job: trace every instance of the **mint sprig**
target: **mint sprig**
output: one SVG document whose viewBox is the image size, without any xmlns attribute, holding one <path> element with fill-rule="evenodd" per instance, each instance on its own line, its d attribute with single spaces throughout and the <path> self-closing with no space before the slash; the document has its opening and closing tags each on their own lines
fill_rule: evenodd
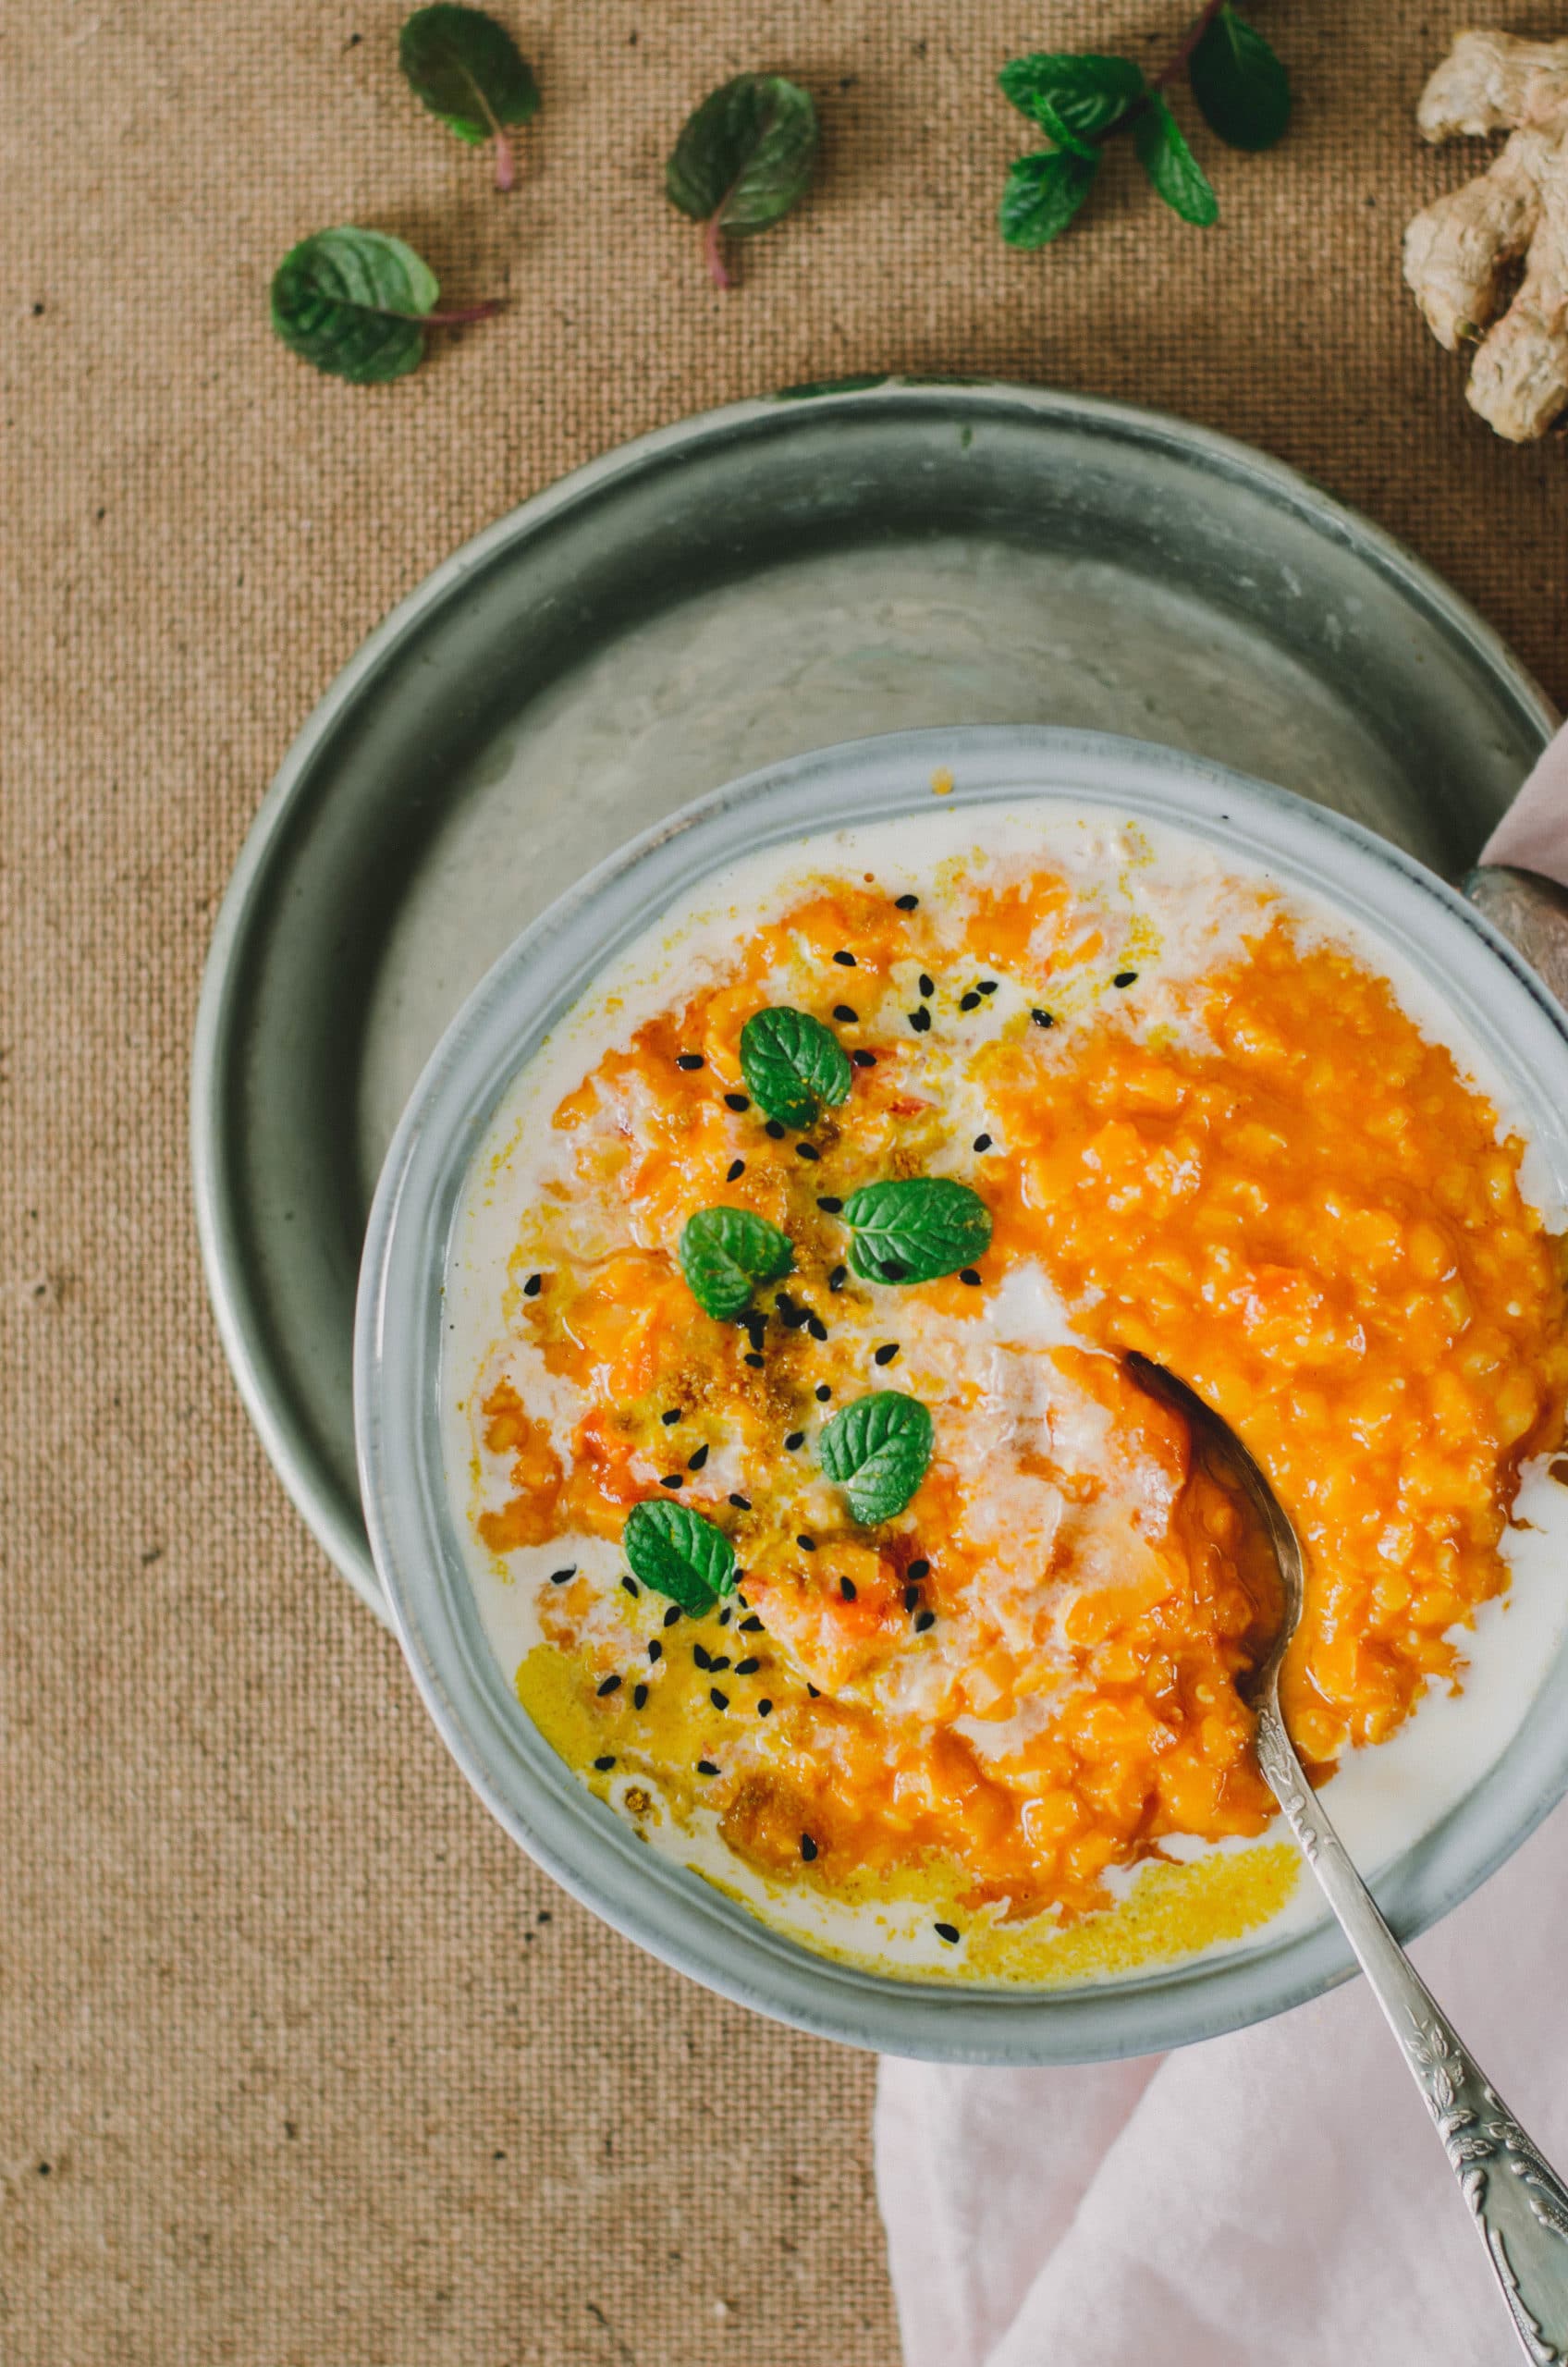
<svg viewBox="0 0 1568 2367">
<path fill-rule="evenodd" d="M 728 1322 L 745 1311 L 758 1284 L 783 1278 L 792 1269 L 793 1251 L 790 1239 L 778 1227 L 754 1212 L 724 1204 L 696 1211 L 682 1228 L 679 1249 L 683 1276 L 702 1309 L 716 1319 Z"/>
<path fill-rule="evenodd" d="M 1268 43 L 1224 0 L 1194 46 L 1188 68 L 1193 94 L 1208 126 L 1224 142 L 1242 151 L 1259 152 L 1276 143 L 1287 129 L 1292 107 L 1289 73 Z"/>
<path fill-rule="evenodd" d="M 992 1231 L 991 1214 L 977 1192 L 955 1179 L 921 1177 L 880 1181 L 861 1188 L 847 1200 L 841 1214 L 854 1233 L 848 1262 L 858 1275 L 872 1282 L 908 1284 L 932 1281 L 967 1267 L 989 1246 Z"/>
<path fill-rule="evenodd" d="M 931 1413 L 921 1400 L 899 1392 L 876 1392 L 844 1405 L 825 1426 L 819 1438 L 819 1459 L 827 1476 L 844 1489 L 851 1516 L 864 1526 L 876 1526 L 903 1510 L 918 1489 L 929 1465 L 935 1442 Z"/>
<path fill-rule="evenodd" d="M 514 186 L 514 160 L 507 128 L 525 124 L 536 112 L 541 99 L 535 77 L 508 30 L 484 10 L 440 0 L 418 9 L 403 23 L 398 39 L 398 64 L 418 99 L 462 141 L 472 145 L 494 141 L 496 188 L 505 192 Z"/>
<path fill-rule="evenodd" d="M 270 292 L 273 328 L 291 350 L 321 371 L 361 385 L 389 382 L 416 368 L 423 357 L 427 327 L 461 325 L 489 317 L 501 308 L 494 300 L 457 312 L 436 312 L 439 290 L 435 276 L 413 249 L 388 234 L 345 226 L 312 234 L 292 249 L 276 269 Z"/>
<path fill-rule="evenodd" d="M 650 1589 L 668 1597 L 692 1616 L 702 1616 L 736 1584 L 736 1557 L 729 1540 L 717 1526 L 689 1506 L 665 1498 L 638 1502 L 628 1515 L 622 1532 L 622 1548 L 632 1575 Z"/>
<path fill-rule="evenodd" d="M 789 1006 L 768 1006 L 751 1016 L 742 1026 L 740 1042 L 741 1068 L 750 1095 L 769 1119 L 800 1129 L 813 1124 L 824 1106 L 837 1106 L 848 1098 L 852 1080 L 851 1062 L 832 1031 L 814 1016 Z"/>
<path fill-rule="evenodd" d="M 686 120 L 666 167 L 666 192 L 672 205 L 704 226 L 704 248 L 711 278 L 722 289 L 732 284 L 723 253 L 724 238 L 750 238 L 771 227 L 787 215 L 807 190 L 815 168 L 818 134 L 816 111 L 808 92 L 778 74 L 742 73 L 711 92 Z"/>
</svg>

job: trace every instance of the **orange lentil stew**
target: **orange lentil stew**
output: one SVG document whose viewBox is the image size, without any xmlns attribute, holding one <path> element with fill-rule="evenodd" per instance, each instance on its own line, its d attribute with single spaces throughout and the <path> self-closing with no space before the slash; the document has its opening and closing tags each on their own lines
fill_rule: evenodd
<svg viewBox="0 0 1568 2367">
<path fill-rule="evenodd" d="M 476 1534 L 497 1567 L 536 1589 L 538 1635 L 519 1686 L 549 1736 L 617 1803 L 712 1822 L 736 1861 L 774 1885 L 937 1901 L 935 1932 L 955 1944 L 973 1918 L 1066 1927 L 1109 1908 L 1111 1879 L 1171 1842 L 1261 1835 L 1273 1814 L 1238 1685 L 1254 1645 L 1255 1598 L 1237 1509 L 1193 1463 L 1182 1419 L 1133 1383 L 1121 1356 L 1138 1349 L 1181 1372 L 1237 1428 L 1271 1475 L 1306 1548 L 1307 1611 L 1284 1677 L 1288 1721 L 1316 1781 L 1351 1747 L 1390 1737 L 1435 1680 L 1457 1683 L 1470 1616 L 1508 1583 L 1501 1545 L 1523 1459 L 1560 1441 L 1568 1367 L 1562 1244 L 1521 1194 L 1521 1142 L 1500 1134 L 1495 1108 L 1360 953 L 1256 879 L 1218 873 L 1196 930 L 1159 924 L 1131 830 L 1103 877 L 1016 852 L 951 859 L 924 878 L 820 870 L 693 972 L 533 1122 L 547 1142 L 509 1261 L 498 1340 L 471 1396 Z"/>
</svg>

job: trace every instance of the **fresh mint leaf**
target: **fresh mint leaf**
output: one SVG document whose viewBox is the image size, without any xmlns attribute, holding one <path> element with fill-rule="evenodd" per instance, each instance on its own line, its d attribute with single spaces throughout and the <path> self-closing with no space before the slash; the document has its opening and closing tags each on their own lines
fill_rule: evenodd
<svg viewBox="0 0 1568 2367">
<path fill-rule="evenodd" d="M 470 145 L 494 141 L 496 188 L 508 191 L 514 183 L 513 155 L 506 127 L 527 123 L 540 105 L 536 78 L 506 28 L 484 10 L 443 2 L 417 9 L 402 25 L 398 46 L 400 67 L 421 103 Z"/>
<path fill-rule="evenodd" d="M 384 233 L 345 226 L 314 234 L 293 248 L 277 268 L 271 288 L 271 318 L 276 332 L 293 351 L 323 372 L 360 384 L 390 382 L 414 369 L 423 356 L 426 327 L 456 325 L 491 316 L 500 306 L 492 300 L 456 313 L 437 313 L 438 282 L 421 257 L 400 239 Z"/>
<path fill-rule="evenodd" d="M 857 1274 L 869 1281 L 910 1284 L 937 1279 L 969 1265 L 989 1246 L 993 1222 L 984 1200 L 969 1186 L 951 1178 L 919 1177 L 881 1181 L 863 1187 L 847 1200 L 842 1214 L 853 1233 L 849 1263 Z"/>
<path fill-rule="evenodd" d="M 998 80 L 1006 98 L 1063 148 L 1085 160 L 1097 154 L 1097 139 L 1136 103 L 1145 90 L 1142 69 L 1126 58 L 1091 54 L 1043 53 L 1015 58 L 1003 67 Z"/>
<path fill-rule="evenodd" d="M 671 203 L 704 227 L 704 250 L 715 284 L 725 288 L 731 284 L 721 250 L 724 237 L 747 238 L 767 230 L 790 212 L 809 186 L 815 162 L 819 129 L 814 102 L 805 91 L 781 76 L 745 72 L 712 92 L 685 122 L 666 168 L 666 190 Z"/>
<path fill-rule="evenodd" d="M 1219 217 L 1219 204 L 1214 190 L 1195 160 L 1168 104 L 1156 93 L 1150 92 L 1146 107 L 1132 129 L 1138 158 L 1158 195 L 1182 220 L 1198 227 L 1210 227 Z"/>
<path fill-rule="evenodd" d="M 704 1312 L 719 1320 L 729 1320 L 746 1310 L 757 1284 L 783 1278 L 792 1269 L 793 1250 L 788 1236 L 769 1220 L 749 1210 L 720 1204 L 696 1212 L 686 1221 L 680 1239 L 680 1257 L 684 1277 Z"/>
<path fill-rule="evenodd" d="M 668 1597 L 692 1616 L 701 1616 L 736 1584 L 737 1566 L 733 1547 L 722 1531 L 690 1506 L 668 1499 L 641 1501 L 631 1508 L 623 1527 L 622 1547 L 632 1576 L 652 1590 Z"/>
<path fill-rule="evenodd" d="M 1291 112 L 1291 89 L 1287 69 L 1268 43 L 1225 1 L 1200 38 L 1189 63 L 1189 77 L 1194 98 L 1209 128 L 1228 144 L 1243 151 L 1258 152 L 1276 144 L 1287 129 Z"/>
<path fill-rule="evenodd" d="M 851 1513 L 857 1522 L 870 1527 L 891 1518 L 906 1507 L 925 1476 L 933 1450 L 934 1428 L 931 1414 L 920 1399 L 897 1392 L 877 1392 L 846 1404 L 824 1426 L 819 1441 L 820 1462 L 828 1478 L 844 1488 Z"/>
<path fill-rule="evenodd" d="M 741 1066 L 749 1093 L 768 1118 L 799 1129 L 814 1123 L 823 1106 L 838 1106 L 849 1097 L 853 1069 L 837 1037 L 821 1021 L 790 1006 L 769 1006 L 752 1015 L 742 1026 L 740 1042 Z"/>
<path fill-rule="evenodd" d="M 1066 229 L 1087 197 L 1098 168 L 1098 156 L 1084 158 L 1062 150 L 1041 151 L 1020 157 L 1011 166 L 998 212 L 998 226 L 1007 243 L 1021 250 L 1035 250 L 1051 242 Z"/>
</svg>

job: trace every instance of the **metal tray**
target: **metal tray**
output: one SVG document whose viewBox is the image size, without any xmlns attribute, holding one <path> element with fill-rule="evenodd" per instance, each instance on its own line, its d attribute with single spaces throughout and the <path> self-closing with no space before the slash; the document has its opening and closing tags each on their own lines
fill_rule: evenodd
<svg viewBox="0 0 1568 2367">
<path fill-rule="evenodd" d="M 861 735 L 933 723 L 1050 722 L 1120 732 L 1194 752 L 1317 799 L 1379 830 L 1450 878 L 1464 871 L 1554 726 L 1550 703 L 1487 626 L 1401 546 L 1291 472 L 1243 447 L 1161 415 L 1052 390 L 890 381 L 804 391 L 716 411 L 611 452 L 526 504 L 446 561 L 364 644 L 306 724 L 262 805 L 215 926 L 196 1028 L 192 1120 L 198 1221 L 215 1314 L 241 1392 L 288 1493 L 334 1563 L 384 1618 L 356 1490 L 350 1383 L 354 1295 L 366 1214 L 386 1145 L 422 1064 L 462 1000 L 520 928 L 606 853 L 692 796 L 777 758 Z"/>
</svg>

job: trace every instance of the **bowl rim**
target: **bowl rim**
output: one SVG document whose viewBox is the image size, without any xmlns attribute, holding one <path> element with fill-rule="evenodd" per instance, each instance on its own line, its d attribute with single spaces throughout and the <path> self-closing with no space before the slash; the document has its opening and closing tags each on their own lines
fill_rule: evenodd
<svg viewBox="0 0 1568 2367">
<path fill-rule="evenodd" d="M 1012 2064 L 1078 2062 L 1160 2050 L 1238 2028 L 1319 1994 L 1355 1969 L 1347 1944 L 1331 1922 L 1218 1958 L 1079 1988 L 1035 1990 L 911 1980 L 867 1972 L 788 1939 L 703 1879 L 652 1851 L 557 1759 L 521 1711 L 484 1638 L 469 1576 L 446 1518 L 439 1416 L 440 1296 L 461 1189 L 498 1100 L 528 1053 L 614 956 L 692 884 L 749 852 L 834 828 L 847 811 L 868 822 L 923 807 L 938 766 L 955 775 L 949 805 L 1074 800 L 1166 821 L 1310 889 L 1383 938 L 1437 986 L 1529 1112 L 1533 1136 L 1567 1188 L 1568 1018 L 1511 945 L 1468 903 L 1412 857 L 1345 817 L 1197 757 L 1119 737 L 1038 725 L 928 728 L 839 744 L 768 766 L 698 800 L 640 834 L 537 916 L 477 986 L 430 1057 L 394 1137 L 370 1214 L 356 1314 L 353 1400 L 361 1492 L 374 1558 L 416 1685 L 463 1774 L 507 1832 L 584 1905 L 661 1959 L 736 2002 L 840 2042 L 930 2059 Z M 1445 1914 L 1513 1853 L 1568 1786 L 1568 1724 L 1551 1706 L 1568 1686 L 1565 1636 L 1510 1745 L 1478 1784 L 1375 1883 L 1389 1920 L 1407 1938 Z"/>
</svg>

